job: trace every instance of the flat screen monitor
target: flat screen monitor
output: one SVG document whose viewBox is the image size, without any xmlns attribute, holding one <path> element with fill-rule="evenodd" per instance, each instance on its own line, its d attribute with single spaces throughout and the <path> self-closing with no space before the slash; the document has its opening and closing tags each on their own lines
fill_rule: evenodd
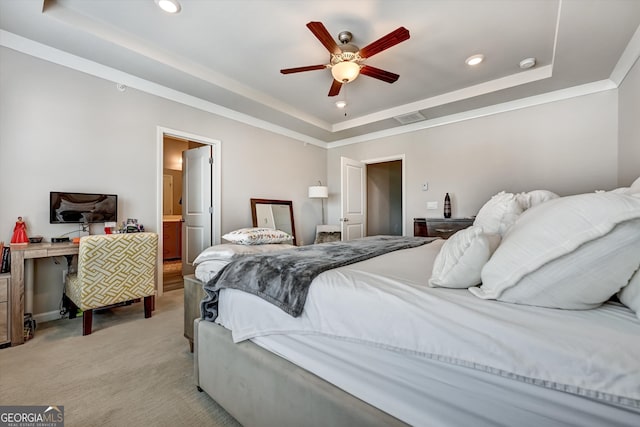
<svg viewBox="0 0 640 427">
<path fill-rule="evenodd" d="M 108 194 L 88 193 L 56 192 L 51 191 L 50 194 L 50 224 L 79 223 L 92 223 L 117 222 L 117 195 Z"/>
</svg>

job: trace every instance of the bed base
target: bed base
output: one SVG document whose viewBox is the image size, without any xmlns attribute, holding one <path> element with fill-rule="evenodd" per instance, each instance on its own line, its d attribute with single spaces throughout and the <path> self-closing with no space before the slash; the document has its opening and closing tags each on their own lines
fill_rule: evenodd
<svg viewBox="0 0 640 427">
<path fill-rule="evenodd" d="M 244 426 L 317 427 L 336 426 L 407 426 L 403 422 L 359 399 L 286 360 L 263 349 L 250 341 L 233 344 L 230 331 L 217 324 L 196 319 L 194 324 L 195 346 L 195 372 L 196 386 L 203 390 Z"/>
</svg>

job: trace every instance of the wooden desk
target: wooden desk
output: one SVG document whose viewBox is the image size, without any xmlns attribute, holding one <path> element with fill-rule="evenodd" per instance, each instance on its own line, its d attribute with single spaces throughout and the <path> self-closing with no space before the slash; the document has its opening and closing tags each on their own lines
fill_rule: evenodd
<svg viewBox="0 0 640 427">
<path fill-rule="evenodd" d="M 27 259 L 32 259 L 70 255 L 77 255 L 79 251 L 79 245 L 69 242 L 62 243 L 41 243 L 21 245 L 10 245 L 11 251 L 11 271 L 10 302 L 9 306 L 10 314 L 10 337 L 12 346 L 20 345 L 24 343 L 23 327 L 24 321 L 24 304 L 25 300 L 24 283 L 24 261 Z"/>
<path fill-rule="evenodd" d="M 447 239 L 458 231 L 473 225 L 474 219 L 470 218 L 414 218 L 414 236 L 431 237 L 439 237 Z"/>
</svg>

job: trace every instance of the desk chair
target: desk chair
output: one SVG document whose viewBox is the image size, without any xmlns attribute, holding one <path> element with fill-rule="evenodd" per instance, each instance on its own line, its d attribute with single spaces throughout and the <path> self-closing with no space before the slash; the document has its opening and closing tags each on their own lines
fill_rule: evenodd
<svg viewBox="0 0 640 427">
<path fill-rule="evenodd" d="M 65 285 L 65 304 L 69 311 L 70 319 L 74 318 L 78 309 L 83 310 L 83 335 L 91 335 L 93 310 L 144 298 L 144 306 L 145 318 L 150 318 L 154 303 L 157 263 L 158 237 L 156 233 L 137 233 L 85 236 L 80 238 L 77 273 L 68 274 Z"/>
</svg>

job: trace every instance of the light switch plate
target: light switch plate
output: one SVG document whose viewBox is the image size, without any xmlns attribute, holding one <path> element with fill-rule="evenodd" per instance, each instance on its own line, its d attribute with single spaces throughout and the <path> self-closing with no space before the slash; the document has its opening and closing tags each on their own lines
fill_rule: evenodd
<svg viewBox="0 0 640 427">
<path fill-rule="evenodd" d="M 422 191 L 428 191 L 428 182 L 427 184 L 426 182 L 422 184 Z"/>
<path fill-rule="evenodd" d="M 427 209 L 431 210 L 438 209 L 438 202 L 436 201 L 430 201 L 428 202 L 427 203 Z"/>
</svg>

